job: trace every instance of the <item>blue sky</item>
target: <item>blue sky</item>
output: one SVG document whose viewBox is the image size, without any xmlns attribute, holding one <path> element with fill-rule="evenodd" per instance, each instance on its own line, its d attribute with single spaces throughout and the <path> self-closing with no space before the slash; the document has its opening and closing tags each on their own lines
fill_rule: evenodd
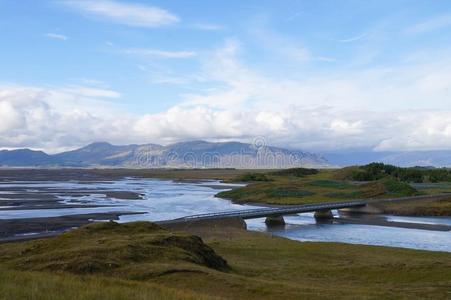
<svg viewBox="0 0 451 300">
<path fill-rule="evenodd" d="M 52 152 L 76 147 L 92 141 L 105 140 L 118 144 L 155 142 L 164 143 L 193 139 L 250 141 L 257 136 L 264 137 L 271 144 L 317 151 L 348 149 L 397 150 L 451 149 L 451 1 L 199 1 L 156 1 L 94 0 L 64 1 L 0 0 L 0 33 L 2 37 L 0 57 L 0 116 L 4 121 L 0 128 L 0 148 L 32 147 Z"/>
</svg>

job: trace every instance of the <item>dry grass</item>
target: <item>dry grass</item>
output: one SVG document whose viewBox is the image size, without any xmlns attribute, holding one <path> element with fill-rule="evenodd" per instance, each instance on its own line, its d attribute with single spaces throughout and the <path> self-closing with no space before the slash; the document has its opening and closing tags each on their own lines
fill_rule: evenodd
<svg viewBox="0 0 451 300">
<path fill-rule="evenodd" d="M 194 300 L 201 299 L 218 299 L 218 298 L 204 295 L 181 289 L 174 289 L 153 283 L 147 282 L 140 282 L 128 280 L 123 280 L 105 277 L 93 276 L 77 276 L 70 274 L 58 274 L 46 272 L 34 272 L 12 271 L 0 266 L 0 299 L 9 300 L 22 299 L 45 300 L 89 300 L 108 299 L 127 300 L 131 299 L 142 300 L 160 300 L 190 299 Z"/>
<path fill-rule="evenodd" d="M 2 270 L 0 277 L 0 298 L 11 299 L 173 299 L 216 297 L 232 299 L 387 299 L 445 299 L 449 298 L 451 289 L 451 254 L 391 248 L 325 243 L 301 243 L 271 236 L 234 229 L 205 230 L 204 240 L 219 255 L 228 261 L 231 270 L 223 271 L 209 267 L 195 260 L 187 261 L 186 253 L 197 253 L 196 247 L 179 252 L 171 246 L 164 246 L 160 254 L 150 260 L 147 248 L 135 249 L 136 245 L 155 239 L 156 230 L 139 223 L 111 230 L 97 227 L 88 232 L 83 228 L 63 237 L 37 241 L 2 245 L 0 259 Z M 83 260 L 85 253 L 83 244 L 91 245 L 94 240 L 100 241 L 100 236 L 102 241 L 90 256 L 96 258 L 99 265 L 107 265 L 113 257 L 120 266 L 120 271 L 75 272 L 71 269 L 42 267 L 52 256 L 54 263 L 64 261 L 66 256 L 61 257 L 61 253 Z M 158 230 L 159 236 L 191 236 L 186 234 L 176 234 Z M 38 245 L 49 255 L 42 257 L 32 249 Z M 180 270 L 176 272 L 160 272 L 162 264 L 168 270 Z M 117 244 L 122 245 L 118 253 Z M 27 269 L 42 270 L 32 272 Z M 130 257 L 130 248 L 134 254 Z M 109 250 L 112 254 L 105 256 Z"/>
</svg>

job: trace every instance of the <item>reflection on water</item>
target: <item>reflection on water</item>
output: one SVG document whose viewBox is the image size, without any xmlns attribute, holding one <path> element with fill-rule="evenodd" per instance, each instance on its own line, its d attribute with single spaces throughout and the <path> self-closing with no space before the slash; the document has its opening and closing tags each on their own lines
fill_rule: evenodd
<svg viewBox="0 0 451 300">
<path fill-rule="evenodd" d="M 150 179 L 130 179 L 108 182 L 90 183 L 68 182 L 19 182 L 0 184 L 1 189 L 5 187 L 18 189 L 23 188 L 45 188 L 45 192 L 59 190 L 57 196 L 61 203 L 69 205 L 95 205 L 100 207 L 54 208 L 42 209 L 0 210 L 0 219 L 11 219 L 51 217 L 69 215 L 114 212 L 139 212 L 143 214 L 121 216 L 119 220 L 125 222 L 137 220 L 146 220 L 153 221 L 173 219 L 194 214 L 253 208 L 248 206 L 234 204 L 229 201 L 213 197 L 216 193 L 228 189 L 230 185 L 214 181 L 206 181 L 200 183 Z M 92 192 L 93 189 L 101 191 L 129 191 L 144 195 L 142 200 L 126 200 L 107 197 L 100 192 Z M 70 192 L 78 192 L 87 190 L 91 192 L 87 195 L 74 197 Z"/>
<path fill-rule="evenodd" d="M 279 236 L 295 240 L 302 241 L 341 242 L 345 243 L 386 246 L 451 252 L 451 231 L 437 231 L 405 228 L 355 224 L 316 224 L 312 214 L 303 214 L 298 217 L 291 216 L 284 219 L 287 224 L 285 227 L 267 228 L 264 223 L 264 219 L 247 220 L 249 230 L 263 231 Z M 439 222 L 430 224 L 442 224 L 444 218 L 440 218 Z M 411 223 L 415 223 L 415 217 L 409 218 Z M 451 218 L 446 219 L 449 225 Z M 433 218 L 428 218 L 432 223 Z"/>
<path fill-rule="evenodd" d="M 38 192 L 53 193 L 57 198 L 60 205 L 56 208 L 30 209 L 6 210 L 11 207 L 1 206 L 4 200 L 0 199 L 0 219 L 13 219 L 62 216 L 67 215 L 110 212 L 138 212 L 142 214 L 120 216 L 120 222 L 126 222 L 140 220 L 154 221 L 172 219 L 190 215 L 223 211 L 257 208 L 256 206 L 238 205 L 226 200 L 215 198 L 215 194 L 222 190 L 230 189 L 232 186 L 215 181 L 195 182 L 181 182 L 166 180 L 144 179 L 135 179 L 130 178 L 118 181 L 82 183 L 76 181 L 60 182 L 10 182 L 0 184 L 0 188 L 6 189 L 0 193 L 7 195 L 9 190 L 34 190 Z M 451 252 L 451 231 L 438 231 L 353 224 L 317 224 L 311 212 L 304 214 L 284 217 L 287 224 L 284 228 L 267 228 L 263 219 L 247 220 L 248 230 L 264 231 L 279 236 L 301 241 L 317 241 L 389 246 Z M 386 216 L 388 221 L 428 224 L 438 224 L 451 225 L 451 218 L 427 218 Z M 108 197 L 94 190 L 105 191 L 128 191 L 142 194 L 143 200 L 127 200 Z M 64 208 L 64 205 L 75 205 L 79 206 L 75 208 Z M 73 195 L 71 192 L 85 191 L 80 195 Z"/>
</svg>

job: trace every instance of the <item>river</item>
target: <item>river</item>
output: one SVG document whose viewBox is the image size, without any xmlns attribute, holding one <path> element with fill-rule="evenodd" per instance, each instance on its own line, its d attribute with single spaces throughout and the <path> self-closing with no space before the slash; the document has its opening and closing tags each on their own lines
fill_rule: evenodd
<svg viewBox="0 0 451 300">
<path fill-rule="evenodd" d="M 215 181 L 192 182 L 167 180 L 126 178 L 122 180 L 97 182 L 61 181 L 24 181 L 4 182 L 0 183 L 0 219 L 7 220 L 15 219 L 44 218 L 83 214 L 94 214 L 110 212 L 132 212 L 140 214 L 120 215 L 119 222 L 126 222 L 142 220 L 151 221 L 166 220 L 196 214 L 244 209 L 261 208 L 256 206 L 234 204 L 230 201 L 214 197 L 217 192 L 229 189 L 237 185 L 230 185 Z M 442 231 L 359 224 L 318 224 L 311 213 L 285 217 L 286 226 L 277 228 L 267 228 L 263 219 L 246 220 L 248 229 L 300 241 L 340 242 L 345 243 L 385 246 L 451 252 L 451 231 Z M 451 226 L 451 217 L 411 217 L 379 216 L 387 221 L 415 224 L 439 224 Z M 105 195 L 106 191 L 126 191 L 139 194 L 142 199 L 121 199 Z M 41 200 L 46 197 L 54 197 L 56 205 L 29 205 L 33 200 L 28 199 L 29 195 L 42 195 Z M 3 205 L 2 201 L 10 204 L 12 197 L 16 200 L 22 198 L 21 205 Z"/>
</svg>

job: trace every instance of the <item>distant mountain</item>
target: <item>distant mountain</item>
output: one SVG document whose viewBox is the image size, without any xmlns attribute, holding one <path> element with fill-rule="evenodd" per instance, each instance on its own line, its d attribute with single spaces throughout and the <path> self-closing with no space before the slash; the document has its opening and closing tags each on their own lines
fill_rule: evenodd
<svg viewBox="0 0 451 300">
<path fill-rule="evenodd" d="M 262 147 L 256 147 L 250 144 L 235 142 L 214 143 L 203 141 L 190 141 L 164 146 L 155 144 L 118 146 L 103 142 L 94 143 L 79 149 L 52 155 L 39 151 L 25 149 L 6 151 L 0 151 L 0 166 L 9 167 L 118 167 L 143 168 L 270 168 L 309 167 L 329 167 L 328 161 L 320 155 L 301 151 L 266 146 Z"/>
<path fill-rule="evenodd" d="M 393 152 L 379 152 L 365 151 L 355 152 L 351 151 L 347 152 L 336 152 L 324 154 L 328 161 L 333 165 L 341 166 L 362 165 L 374 162 L 381 162 L 398 166 L 406 167 L 419 166 L 446 167 L 451 167 L 451 151 L 443 150 L 438 150 L 436 151 L 415 151 Z"/>
<path fill-rule="evenodd" d="M 53 164 L 53 160 L 51 156 L 41 151 L 35 151 L 27 149 L 21 149 L 12 151 L 4 150 L 0 151 L 0 165 L 15 167 L 18 166 L 42 166 L 49 165 Z"/>
</svg>

